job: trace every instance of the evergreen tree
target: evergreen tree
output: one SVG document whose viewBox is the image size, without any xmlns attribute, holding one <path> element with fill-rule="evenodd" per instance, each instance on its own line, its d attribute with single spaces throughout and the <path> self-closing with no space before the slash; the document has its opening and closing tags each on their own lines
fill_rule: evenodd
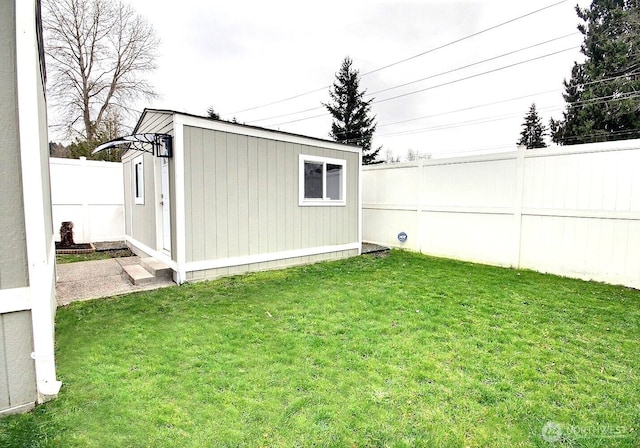
<svg viewBox="0 0 640 448">
<path fill-rule="evenodd" d="M 207 117 L 214 120 L 220 120 L 220 116 L 215 110 L 212 105 L 207 109 L 206 114 L 207 112 Z"/>
<path fill-rule="evenodd" d="M 370 116 L 372 99 L 367 101 L 363 99 L 366 91 L 360 91 L 359 84 L 359 72 L 352 67 L 353 61 L 347 56 L 343 62 L 330 91 L 331 103 L 323 104 L 332 115 L 333 119 L 330 135 L 335 141 L 356 144 L 362 148 L 363 164 L 367 165 L 383 162 L 375 159 L 382 148 L 371 149 L 371 140 L 376 128 L 375 116 Z"/>
<path fill-rule="evenodd" d="M 542 122 L 542 121 L 537 112 L 535 103 L 532 103 L 527 114 L 524 119 L 523 128 L 520 135 L 521 135 L 518 145 L 524 146 L 528 149 L 539 148 L 543 148 L 547 146 L 544 140 L 544 136 L 546 133 L 546 129 Z"/>
<path fill-rule="evenodd" d="M 577 27 L 584 36 L 581 52 L 585 55 L 585 62 L 574 64 L 570 81 L 564 81 L 565 90 L 564 97 L 567 104 L 562 119 L 550 123 L 552 141 L 561 144 L 572 144 L 640 137 L 640 97 L 637 93 L 640 88 L 640 0 L 593 0 L 589 8 L 582 9 L 576 6 L 577 15 L 584 22 Z"/>
</svg>

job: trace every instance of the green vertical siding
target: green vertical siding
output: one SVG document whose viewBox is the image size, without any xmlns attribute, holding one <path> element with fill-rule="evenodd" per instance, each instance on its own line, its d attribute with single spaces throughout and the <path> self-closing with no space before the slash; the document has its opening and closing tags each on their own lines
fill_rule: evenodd
<svg viewBox="0 0 640 448">
<path fill-rule="evenodd" d="M 359 159 L 357 153 L 304 145 L 269 139 L 251 137 L 219 131 L 185 126 L 185 188 L 186 262 L 201 261 L 352 243 L 358 242 L 358 191 Z M 298 205 L 299 154 L 337 158 L 347 160 L 347 206 L 302 207 Z"/>
<path fill-rule="evenodd" d="M 34 362 L 30 355 L 33 351 L 32 323 L 30 310 L 12 313 L 0 314 L 0 410 L 22 406 L 36 402 L 36 391 Z"/>
<path fill-rule="evenodd" d="M 159 250 L 163 249 L 157 246 L 156 219 L 161 218 L 160 207 L 160 196 L 161 192 L 156 190 L 156 173 L 160 177 L 160 170 L 157 158 L 151 154 L 138 151 L 130 150 L 125 153 L 122 160 L 123 164 L 125 204 L 125 234 L 153 249 Z M 173 136 L 173 115 L 169 113 L 150 111 L 144 115 L 136 130 L 137 133 L 167 133 Z M 142 154 L 144 158 L 144 204 L 135 204 L 135 199 L 133 178 L 133 160 Z M 174 161 L 170 158 L 169 173 L 170 177 L 171 207 L 171 218 L 172 228 L 175 224 L 175 174 Z M 175 229 L 172 229 L 172 247 L 175 247 Z M 174 250 L 172 254 L 175 260 Z"/>
<path fill-rule="evenodd" d="M 0 189 L 1 193 L 0 198 L 0 229 L 0 289 L 28 286 L 28 276 L 24 211 L 21 176 L 21 166 L 17 112 L 18 108 L 17 99 L 15 37 L 15 6 L 13 1 L 0 3 L 0 74 Z"/>
</svg>

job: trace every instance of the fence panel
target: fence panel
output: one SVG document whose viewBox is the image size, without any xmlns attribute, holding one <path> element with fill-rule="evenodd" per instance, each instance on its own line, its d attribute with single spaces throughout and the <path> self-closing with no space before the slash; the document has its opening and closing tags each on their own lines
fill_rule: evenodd
<svg viewBox="0 0 640 448">
<path fill-rule="evenodd" d="M 418 251 L 429 254 L 497 265 L 526 268 L 563 275 L 640 287 L 640 177 L 636 174 L 640 163 L 640 139 L 594 144 L 477 156 L 365 167 L 363 171 L 363 240 Z M 409 237 L 402 244 L 396 237 L 404 231 Z"/>
<path fill-rule="evenodd" d="M 113 162 L 89 161 L 84 158 L 77 159 L 70 159 L 50 158 L 53 224 L 57 242 L 60 240 L 58 229 L 63 221 L 72 221 L 74 225 L 74 240 L 78 243 L 83 243 L 124 240 L 124 200 L 122 164 Z"/>
</svg>

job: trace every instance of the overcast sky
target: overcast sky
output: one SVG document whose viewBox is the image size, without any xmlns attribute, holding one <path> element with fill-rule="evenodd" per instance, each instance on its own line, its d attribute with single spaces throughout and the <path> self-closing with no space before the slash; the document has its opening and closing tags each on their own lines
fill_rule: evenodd
<svg viewBox="0 0 640 448">
<path fill-rule="evenodd" d="M 327 139 L 331 121 L 320 105 L 328 99 L 328 89 L 344 57 L 349 55 L 362 75 L 361 84 L 379 102 L 371 106 L 379 124 L 373 144 L 403 155 L 410 149 L 439 157 L 473 152 L 514 150 L 523 119 L 531 103 L 535 102 L 546 124 L 551 116 L 560 118 L 563 105 L 562 81 L 569 76 L 574 60 L 582 60 L 578 48 L 583 39 L 576 28 L 579 21 L 574 9 L 577 0 L 567 1 L 488 31 L 484 30 L 559 2 L 555 0 L 446 0 L 403 0 L 243 1 L 183 0 L 179 2 L 159 2 L 155 0 L 131 0 L 131 5 L 153 25 L 161 40 L 157 71 L 149 77 L 160 95 L 159 100 L 138 107 L 156 107 L 203 115 L 210 105 L 226 119 L 236 118 L 241 122 Z M 366 74 L 383 67 L 479 32 L 483 33 L 371 74 Z M 316 90 L 293 100 L 244 112 L 240 111 Z M 314 108 L 306 113 L 285 115 Z M 409 93 L 401 98 L 385 99 Z M 581 0 L 583 8 L 590 2 Z"/>
</svg>

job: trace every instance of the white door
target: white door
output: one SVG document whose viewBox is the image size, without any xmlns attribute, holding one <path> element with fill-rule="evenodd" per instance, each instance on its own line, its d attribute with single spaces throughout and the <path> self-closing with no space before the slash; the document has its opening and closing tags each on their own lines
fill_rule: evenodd
<svg viewBox="0 0 640 448">
<path fill-rule="evenodd" d="M 169 158 L 161 158 L 161 190 L 162 202 L 161 200 L 162 207 L 163 241 L 163 249 L 170 251 L 171 249 L 171 236 L 170 213 L 169 177 Z"/>
</svg>

